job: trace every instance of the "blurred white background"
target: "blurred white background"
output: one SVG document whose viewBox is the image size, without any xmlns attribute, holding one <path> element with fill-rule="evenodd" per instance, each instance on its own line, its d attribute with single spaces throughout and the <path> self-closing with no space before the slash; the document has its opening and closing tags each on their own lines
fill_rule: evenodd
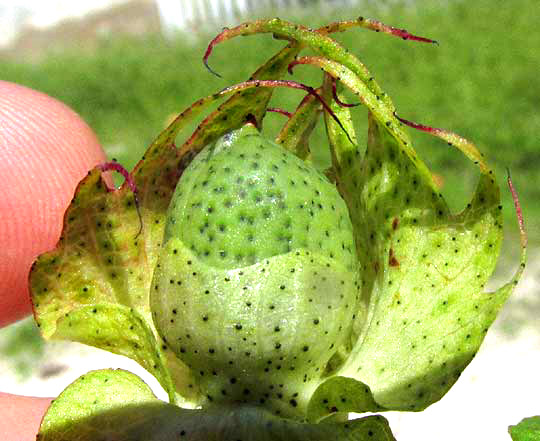
<svg viewBox="0 0 540 441">
<path fill-rule="evenodd" d="M 43 1 L 37 0 L 0 0 L 0 45 L 5 46 L 12 42 L 24 28 L 45 28 L 56 24 L 62 20 L 83 17 L 86 13 L 102 10 L 128 1 L 124 0 L 98 0 L 86 1 L 52 0 Z"/>
</svg>

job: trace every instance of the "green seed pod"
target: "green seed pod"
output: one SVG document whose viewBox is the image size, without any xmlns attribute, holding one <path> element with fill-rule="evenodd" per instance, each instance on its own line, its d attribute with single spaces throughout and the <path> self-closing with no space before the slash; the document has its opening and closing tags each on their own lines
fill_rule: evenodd
<svg viewBox="0 0 540 441">
<path fill-rule="evenodd" d="M 261 403 L 282 415 L 301 413 L 330 359 L 349 336 L 358 296 L 357 261 L 352 227 L 347 208 L 333 184 L 326 177 L 294 155 L 262 137 L 253 125 L 247 125 L 205 148 L 186 169 L 177 186 L 169 208 L 163 246 L 152 284 L 151 305 L 155 325 L 169 346 L 199 377 L 201 387 L 209 401 Z"/>
</svg>

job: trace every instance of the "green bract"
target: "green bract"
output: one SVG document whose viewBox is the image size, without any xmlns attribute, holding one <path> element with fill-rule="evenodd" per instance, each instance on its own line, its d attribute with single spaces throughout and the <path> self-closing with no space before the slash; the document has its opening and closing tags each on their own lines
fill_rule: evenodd
<svg viewBox="0 0 540 441">
<path fill-rule="evenodd" d="M 513 441 L 536 441 L 540 440 L 540 416 L 535 416 L 533 417 L 525 418 L 520 422 L 516 425 L 509 427 L 509 432 L 511 436 Z"/>
<path fill-rule="evenodd" d="M 222 32 L 210 45 L 204 62 L 215 45 L 234 36 L 266 32 L 289 41 L 285 47 L 254 73 L 251 79 L 196 102 L 159 135 L 121 189 L 108 189 L 97 167 L 81 182 L 66 214 L 63 235 L 56 249 L 39 257 L 32 270 L 30 281 L 36 320 L 45 337 L 76 340 L 133 358 L 158 379 L 168 393 L 172 404 L 158 402 L 137 377 L 122 371 L 96 371 L 76 381 L 52 404 L 39 434 L 45 440 L 95 439 L 97 426 L 102 438 L 220 440 L 394 439 L 383 416 L 344 422 L 346 414 L 393 410 L 421 410 L 443 397 L 476 353 L 488 329 L 520 277 L 525 265 L 525 236 L 522 228 L 522 263 L 511 281 L 495 292 L 484 293 L 484 287 L 495 266 L 502 238 L 502 221 L 499 190 L 494 175 L 474 145 L 456 135 L 399 119 L 392 103 L 359 60 L 327 35 L 356 25 L 413 40 L 431 41 L 363 18 L 313 30 L 276 19 L 249 23 Z M 411 125 L 434 134 L 464 153 L 481 170 L 477 188 L 465 210 L 451 214 L 423 161 L 417 156 L 403 125 Z M 308 91 L 273 143 L 258 132 L 275 87 L 291 87 Z M 368 109 L 369 128 L 367 148 L 358 146 L 349 110 L 335 93 L 336 81 L 349 88 Z M 322 112 L 332 161 L 328 170 L 316 170 L 311 160 L 309 137 Z M 296 64 L 312 64 L 324 70 L 323 84 L 317 90 L 279 78 Z M 174 143 L 181 129 L 215 100 L 233 94 L 203 121 L 179 148 Z M 297 58 L 306 46 L 317 52 L 316 56 Z"/>
</svg>

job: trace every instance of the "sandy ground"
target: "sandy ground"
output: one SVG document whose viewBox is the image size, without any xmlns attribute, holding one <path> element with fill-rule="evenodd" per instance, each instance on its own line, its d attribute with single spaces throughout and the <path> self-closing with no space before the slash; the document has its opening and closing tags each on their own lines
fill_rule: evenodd
<svg viewBox="0 0 540 441">
<path fill-rule="evenodd" d="M 508 426 L 519 422 L 522 418 L 540 414 L 540 321 L 540 266 L 532 263 L 538 261 L 538 254 L 531 259 L 529 267 L 517 290 L 488 334 L 482 348 L 451 391 L 440 401 L 421 413 L 409 413 L 391 412 L 386 415 L 398 441 L 443 441 L 468 440 L 509 441 Z M 36 374 L 23 382 L 18 381 L 15 372 L 9 370 L 5 360 L 0 360 L 0 390 L 17 394 L 40 396 L 55 396 L 80 375 L 90 370 L 110 367 L 127 369 L 143 377 L 162 399 L 166 399 L 165 393 L 150 375 L 134 362 L 126 358 L 74 343 L 50 343 L 47 347 L 45 356 L 35 370 Z"/>
</svg>

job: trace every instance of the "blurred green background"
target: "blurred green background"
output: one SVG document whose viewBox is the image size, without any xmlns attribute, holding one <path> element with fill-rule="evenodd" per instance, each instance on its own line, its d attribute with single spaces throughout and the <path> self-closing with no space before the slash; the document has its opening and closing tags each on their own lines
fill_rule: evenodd
<svg viewBox="0 0 540 441">
<path fill-rule="evenodd" d="M 475 142 L 494 167 L 501 183 L 505 180 L 507 166 L 511 171 L 515 185 L 519 191 L 532 241 L 538 241 L 540 200 L 540 79 L 540 9 L 537 0 L 418 1 L 414 2 L 369 2 L 364 7 L 319 14 L 308 9 L 271 11 L 264 15 L 300 21 L 314 27 L 336 20 L 367 16 L 439 41 L 439 46 L 410 42 L 356 28 L 335 36 L 362 60 L 393 99 L 402 117 L 456 132 Z M 190 38 L 180 35 L 175 40 L 166 40 L 158 34 L 135 38 L 106 36 L 90 50 L 81 51 L 78 47 L 56 50 L 54 46 L 32 63 L 9 59 L 2 60 L 1 78 L 29 86 L 48 93 L 74 108 L 96 132 L 108 153 L 129 168 L 135 164 L 171 115 L 179 112 L 197 99 L 231 84 L 244 80 L 268 57 L 285 44 L 267 35 L 241 38 L 219 45 L 210 61 L 224 78 L 213 77 L 203 66 L 201 58 L 211 34 Z M 451 205 L 459 210 L 476 182 L 477 172 L 460 154 L 427 135 L 413 133 L 417 147 L 425 161 L 445 179 L 443 189 Z M 298 93 L 278 91 L 275 103 L 291 110 L 302 95 Z M 503 189 L 505 213 L 510 230 L 515 232 L 513 206 L 508 191 Z M 299 80 L 316 85 L 321 75 L 314 69 L 299 67 Z M 283 121 L 280 116 L 271 116 L 266 126 L 269 135 Z M 366 114 L 358 108 L 358 120 L 362 122 Z"/>
<path fill-rule="evenodd" d="M 537 0 L 512 0 L 438 1 L 419 0 L 398 2 L 365 2 L 366 6 L 333 11 L 314 9 L 269 11 L 262 15 L 292 20 L 314 27 L 336 20 L 354 18 L 360 15 L 377 19 L 389 24 L 438 41 L 438 46 L 407 41 L 357 28 L 335 36 L 364 63 L 393 100 L 401 117 L 456 132 L 475 142 L 494 168 L 501 184 L 507 237 L 504 246 L 505 257 L 516 256 L 519 251 L 516 220 L 512 200 L 505 184 L 507 166 L 511 170 L 514 184 L 519 192 L 530 240 L 536 246 L 540 239 L 540 44 L 540 8 Z M 66 103 L 78 112 L 96 132 L 110 157 L 131 168 L 174 113 L 179 113 L 197 99 L 231 84 L 245 80 L 263 62 L 286 43 L 267 35 L 239 38 L 217 47 L 209 63 L 223 76 L 217 79 L 204 68 L 201 59 L 212 33 L 200 33 L 195 37 L 181 34 L 169 40 L 157 33 L 133 37 L 106 35 L 85 51 L 75 46 L 51 47 L 30 61 L 13 55 L 0 56 L 0 79 L 16 82 L 42 91 Z M 458 211 L 465 205 L 478 177 L 477 171 L 460 153 L 428 135 L 410 131 L 419 154 L 443 180 L 443 193 L 453 208 Z M 301 93 L 278 90 L 272 104 L 291 110 L 302 97 Z M 297 67 L 296 79 L 317 86 L 322 75 L 315 68 Z M 265 133 L 272 136 L 284 121 L 281 115 L 269 115 L 265 124 Z M 361 142 L 365 139 L 365 110 L 358 108 L 354 111 Z M 9 338 L 33 340 L 31 331 L 3 330 L 12 333 Z M 20 344 L 4 345 L 3 352 L 13 356 Z M 324 145 L 323 130 L 318 130 L 313 146 Z"/>
</svg>

